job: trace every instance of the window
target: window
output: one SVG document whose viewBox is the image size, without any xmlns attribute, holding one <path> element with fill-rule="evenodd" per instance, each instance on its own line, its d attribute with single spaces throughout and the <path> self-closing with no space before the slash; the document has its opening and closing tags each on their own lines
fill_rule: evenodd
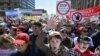
<svg viewBox="0 0 100 56">
<path fill-rule="evenodd" d="M 10 5 L 10 3 L 7 3 L 7 5 Z"/>
<path fill-rule="evenodd" d="M 3 6 L 5 4 L 2 2 L 0 2 L 0 6 Z"/>
<path fill-rule="evenodd" d="M 13 4 L 16 6 L 19 4 L 15 3 Z"/>
</svg>

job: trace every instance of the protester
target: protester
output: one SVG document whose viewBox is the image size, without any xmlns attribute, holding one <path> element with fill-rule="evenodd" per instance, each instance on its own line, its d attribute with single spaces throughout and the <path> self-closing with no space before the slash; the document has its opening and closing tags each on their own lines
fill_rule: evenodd
<svg viewBox="0 0 100 56">
<path fill-rule="evenodd" d="M 67 29 L 66 28 L 62 28 L 60 31 L 62 38 L 62 45 L 63 43 L 66 47 L 71 48 L 72 48 L 73 44 L 73 39 L 71 37 L 67 36 Z"/>
<path fill-rule="evenodd" d="M 10 56 L 11 54 L 16 52 L 17 50 L 16 49 L 12 44 L 12 43 L 14 40 L 14 38 L 7 34 L 2 34 L 4 35 L 0 35 L 0 56 Z"/>
<path fill-rule="evenodd" d="M 31 56 L 30 51 L 30 39 L 28 34 L 24 33 L 20 33 L 16 36 L 16 40 L 14 41 L 13 42 L 13 43 L 17 49 L 17 52 L 12 54 L 11 56 Z"/>
<path fill-rule="evenodd" d="M 31 47 L 31 54 L 34 56 L 45 56 L 43 52 L 39 49 L 37 47 L 35 44 L 36 42 L 36 40 L 38 36 L 42 30 L 42 24 L 39 22 L 34 22 L 32 25 L 32 33 L 30 35 L 30 42 L 32 46 Z M 46 36 L 46 35 L 45 34 L 45 36 Z"/>
<path fill-rule="evenodd" d="M 85 27 L 79 27 L 77 30 L 77 31 L 79 35 L 79 36 L 74 38 L 74 45 L 77 43 L 77 39 L 80 37 L 88 36 L 89 32 L 88 31 Z M 93 41 L 91 37 L 89 37 L 90 41 L 90 45 L 89 43 L 90 46 L 88 47 L 92 48 L 94 46 Z"/>
<path fill-rule="evenodd" d="M 52 17 L 51 15 L 50 19 L 47 20 L 43 18 L 40 20 L 34 21 L 33 19 L 32 21 L 30 20 L 25 19 L 25 17 L 20 19 L 15 20 L 17 21 L 9 20 L 5 19 L 0 22 L 5 22 L 3 23 L 4 24 L 0 23 L 0 56 L 100 56 L 99 44 L 100 40 L 99 41 L 100 29 L 100 24 L 99 20 L 97 24 L 97 22 L 90 22 L 90 20 L 85 22 L 71 22 L 71 20 L 61 19 L 57 18 L 60 17 L 55 15 Z M 90 50 L 94 51 L 94 55 L 91 51 Z M 74 44 L 75 46 L 72 45 Z"/>
<path fill-rule="evenodd" d="M 13 26 L 12 26 L 10 30 L 10 33 L 9 34 L 15 38 L 15 37 L 17 34 L 17 27 Z"/>
<path fill-rule="evenodd" d="M 29 25 L 27 28 L 27 33 L 30 34 L 32 33 L 32 26 L 31 28 L 32 24 L 36 21 L 33 20 L 30 20 L 28 25 Z"/>
<path fill-rule="evenodd" d="M 75 45 L 74 50 L 80 54 L 80 56 L 91 56 L 93 54 L 89 49 L 89 45 L 90 39 L 88 37 L 82 36 L 84 37 L 78 37 L 77 42 L 79 42 Z"/>
<path fill-rule="evenodd" d="M 96 47 L 94 55 L 96 56 L 100 56 L 100 46 Z"/>
<path fill-rule="evenodd" d="M 69 23 L 69 25 L 66 24 L 61 27 L 64 28 L 62 27 L 66 28 L 66 32 L 68 37 L 72 38 L 72 34 L 71 36 L 72 31 L 72 27 Z"/>
<path fill-rule="evenodd" d="M 70 50 L 62 44 L 62 38 L 60 37 L 62 37 L 60 33 L 61 32 L 55 31 L 51 31 L 49 34 L 49 38 L 48 39 L 49 45 L 45 45 L 44 43 L 45 35 L 47 33 L 41 32 L 40 34 L 36 40 L 36 44 L 38 48 L 42 50 L 44 53 L 45 51 L 46 56 L 67 56 L 72 55 L 72 53 L 68 52 Z M 76 55 L 77 56 L 75 52 L 74 54 L 73 52 L 73 56 Z"/>
<path fill-rule="evenodd" d="M 98 46 L 100 45 L 100 23 L 97 23 L 97 28 L 96 26 L 97 32 L 94 33 L 91 37 L 93 40 L 94 46 L 93 50 Z"/>
<path fill-rule="evenodd" d="M 43 41 L 44 41 L 45 37 L 45 33 L 43 32 L 42 31 L 36 40 L 36 43 L 37 47 L 43 51 L 44 53 L 45 51 L 46 56 L 66 56 L 68 49 L 66 48 L 62 45 L 61 44 L 62 41 L 61 36 L 59 32 L 54 31 L 49 34 L 49 38 L 48 41 L 49 39 L 49 43 L 50 45 L 48 47 L 46 46 L 45 45 Z"/>
</svg>

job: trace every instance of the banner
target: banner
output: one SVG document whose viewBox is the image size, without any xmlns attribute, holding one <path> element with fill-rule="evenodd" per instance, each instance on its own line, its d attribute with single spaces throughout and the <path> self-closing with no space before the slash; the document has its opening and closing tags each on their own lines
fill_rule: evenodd
<svg viewBox="0 0 100 56">
<path fill-rule="evenodd" d="M 18 16 L 18 11 L 16 10 L 6 10 L 5 13 L 6 16 Z"/>
<path fill-rule="evenodd" d="M 83 17 L 89 17 L 100 14 L 100 6 L 96 6 L 94 7 L 93 7 L 81 10 L 72 11 L 70 15 L 70 16 L 74 15 L 72 14 L 78 12 L 82 14 Z"/>
</svg>

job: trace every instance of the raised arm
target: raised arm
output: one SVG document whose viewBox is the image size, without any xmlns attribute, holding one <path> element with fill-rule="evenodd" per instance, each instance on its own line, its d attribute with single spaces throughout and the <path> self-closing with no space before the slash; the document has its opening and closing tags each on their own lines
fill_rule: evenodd
<svg viewBox="0 0 100 56">
<path fill-rule="evenodd" d="M 37 38 L 36 41 L 36 46 L 41 50 L 46 53 L 47 53 L 49 49 L 48 46 L 45 45 L 44 42 L 45 39 L 47 34 L 45 32 L 41 32 Z"/>
</svg>

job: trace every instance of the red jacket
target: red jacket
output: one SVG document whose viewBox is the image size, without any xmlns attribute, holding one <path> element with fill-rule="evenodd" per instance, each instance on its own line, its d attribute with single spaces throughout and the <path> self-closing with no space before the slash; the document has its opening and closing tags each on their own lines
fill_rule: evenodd
<svg viewBox="0 0 100 56">
<path fill-rule="evenodd" d="M 77 44 L 74 48 L 74 50 L 80 54 L 80 56 L 91 56 L 91 52 L 88 48 L 87 51 L 83 53 L 81 52 L 80 51 L 78 46 Z"/>
</svg>

